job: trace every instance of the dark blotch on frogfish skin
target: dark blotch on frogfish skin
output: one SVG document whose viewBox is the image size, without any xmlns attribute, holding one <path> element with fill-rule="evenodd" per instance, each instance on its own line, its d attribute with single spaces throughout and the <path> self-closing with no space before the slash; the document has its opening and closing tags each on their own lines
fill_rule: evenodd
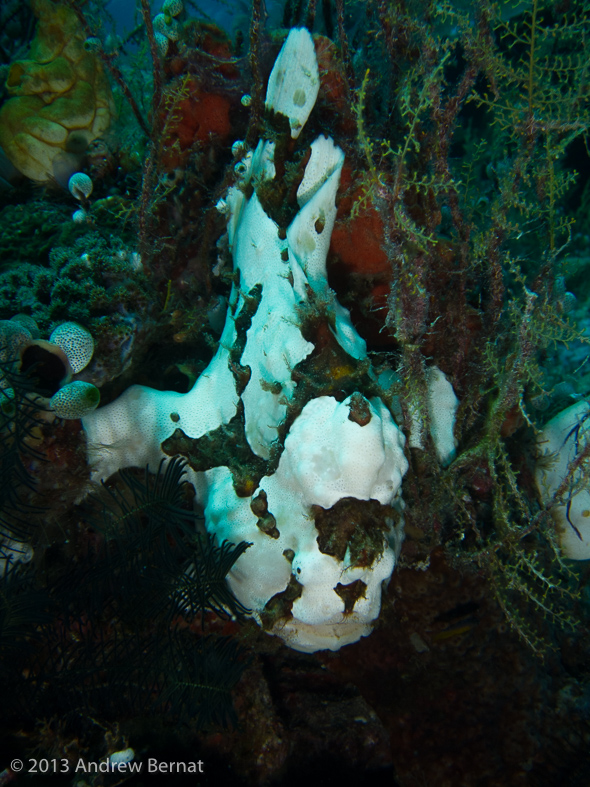
<svg viewBox="0 0 590 787">
<path fill-rule="evenodd" d="M 361 426 L 367 425 L 371 420 L 371 413 L 369 404 L 363 395 L 358 392 L 354 392 L 350 398 L 348 419 L 356 423 Z"/>
</svg>

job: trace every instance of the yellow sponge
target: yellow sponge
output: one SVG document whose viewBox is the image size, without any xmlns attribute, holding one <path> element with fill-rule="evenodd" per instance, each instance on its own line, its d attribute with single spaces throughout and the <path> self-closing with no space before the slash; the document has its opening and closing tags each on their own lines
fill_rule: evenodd
<svg viewBox="0 0 590 787">
<path fill-rule="evenodd" d="M 36 36 L 32 43 L 28 59 L 16 61 L 11 64 L 6 84 L 10 96 L 0 109 L 0 145 L 14 166 L 30 179 L 42 183 L 50 181 L 54 178 L 54 166 L 63 155 L 83 153 L 87 145 L 107 130 L 115 111 L 113 97 L 100 60 L 95 53 L 85 49 L 84 42 L 86 37 L 77 17 L 71 9 L 48 0 L 32 0 L 32 7 L 38 19 Z"/>
</svg>

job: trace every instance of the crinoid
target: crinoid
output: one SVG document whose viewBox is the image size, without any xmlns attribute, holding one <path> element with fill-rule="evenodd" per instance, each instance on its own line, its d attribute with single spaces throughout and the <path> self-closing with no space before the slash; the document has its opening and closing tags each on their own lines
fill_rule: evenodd
<svg viewBox="0 0 590 787">
<path fill-rule="evenodd" d="M 86 716 L 105 721 L 167 715 L 188 720 L 196 727 L 235 721 L 230 693 L 247 665 L 246 651 L 235 640 L 204 633 L 212 613 L 225 618 L 244 619 L 248 612 L 233 596 L 226 584 L 226 575 L 248 544 L 217 546 L 206 533 L 194 534 L 199 523 L 192 507 L 192 487 L 184 481 L 185 461 L 175 457 L 164 467 L 162 462 L 156 474 L 124 469 L 88 501 L 87 530 L 76 561 L 52 570 L 50 594 L 57 614 L 43 627 L 41 639 L 29 660 L 23 693 L 30 697 L 29 710 L 37 719 L 58 712 L 75 724 L 81 709 Z"/>
<path fill-rule="evenodd" d="M 95 500 L 101 507 L 100 519 L 95 523 L 105 540 L 102 558 L 99 562 L 111 582 L 116 577 L 132 575 L 135 581 L 113 586 L 120 612 L 127 609 L 134 617 L 150 618 L 162 612 L 169 618 L 179 613 L 194 617 L 210 611 L 223 617 L 232 616 L 238 618 L 248 615 L 248 610 L 235 599 L 227 587 L 225 577 L 237 559 L 250 546 L 244 542 L 236 546 L 226 542 L 217 547 L 207 533 L 197 531 L 199 523 L 192 507 L 192 487 L 184 480 L 187 462 L 176 456 L 165 467 L 162 461 L 155 475 L 151 475 L 147 466 L 142 479 L 132 469 L 121 470 L 119 474 L 120 486 L 110 487 L 103 483 L 103 493 Z"/>
<path fill-rule="evenodd" d="M 39 585 L 31 567 L 9 562 L 0 578 L 0 679 L 4 687 L 3 710 L 7 711 L 26 703 L 26 696 L 21 693 L 22 683 L 22 665 L 29 659 L 41 639 L 41 629 L 51 621 L 51 600 L 46 591 Z"/>
<path fill-rule="evenodd" d="M 16 360 L 0 360 L 0 540 L 25 542 L 31 534 L 31 514 L 43 510 L 34 506 L 28 498 L 27 491 L 33 491 L 34 479 L 32 468 L 36 462 L 43 461 L 45 457 L 38 447 L 40 438 L 35 433 L 42 424 L 39 414 L 46 409 L 42 400 L 43 392 L 34 376 L 34 367 L 26 374 L 19 373 Z M 0 346 L 0 359 L 6 355 Z"/>
</svg>

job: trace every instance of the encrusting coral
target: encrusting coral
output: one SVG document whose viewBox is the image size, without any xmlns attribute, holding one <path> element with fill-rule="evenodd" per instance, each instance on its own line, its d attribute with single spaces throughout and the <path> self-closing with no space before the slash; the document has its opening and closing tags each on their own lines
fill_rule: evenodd
<svg viewBox="0 0 590 787">
<path fill-rule="evenodd" d="M 47 183 L 57 177 L 64 186 L 89 144 L 107 130 L 115 113 L 115 108 L 110 86 L 99 58 L 85 47 L 86 36 L 74 11 L 68 7 L 49 0 L 32 0 L 33 9 L 38 19 L 37 32 L 27 59 L 11 63 L 6 83 L 10 99 L 0 107 L 0 145 L 14 166 L 34 182 Z"/>
</svg>

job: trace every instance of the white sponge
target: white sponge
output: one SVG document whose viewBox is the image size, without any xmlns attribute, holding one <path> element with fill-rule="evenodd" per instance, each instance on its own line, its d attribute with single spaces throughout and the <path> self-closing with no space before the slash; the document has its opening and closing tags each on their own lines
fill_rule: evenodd
<svg viewBox="0 0 590 787">
<path fill-rule="evenodd" d="M 426 368 L 427 396 L 427 403 L 430 435 L 433 441 L 438 461 L 444 466 L 448 465 L 455 456 L 456 442 L 454 435 L 454 429 L 456 413 L 459 403 L 450 382 L 442 371 L 436 365 Z M 417 403 L 410 402 L 409 409 L 411 420 L 410 435 L 408 443 L 411 448 L 424 449 L 425 420 Z"/>
<path fill-rule="evenodd" d="M 537 438 L 537 457 L 535 477 L 542 501 L 547 504 L 562 485 L 568 475 L 568 468 L 586 446 L 590 435 L 590 404 L 585 400 L 573 405 L 558 414 L 548 422 Z M 576 560 L 590 560 L 590 490 L 588 482 L 582 485 L 582 472 L 578 468 L 572 475 L 563 494 L 551 510 L 556 526 L 559 543 L 564 556 Z"/>
</svg>

